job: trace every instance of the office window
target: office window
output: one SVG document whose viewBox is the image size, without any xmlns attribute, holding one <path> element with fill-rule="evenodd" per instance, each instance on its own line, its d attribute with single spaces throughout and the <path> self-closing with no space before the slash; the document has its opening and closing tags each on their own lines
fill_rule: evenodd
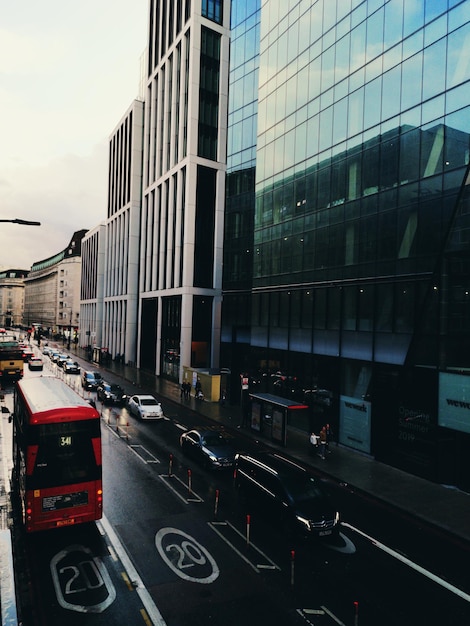
<svg viewBox="0 0 470 626">
<path fill-rule="evenodd" d="M 201 11 L 203 16 L 219 24 L 223 23 L 222 22 L 223 16 L 223 0 L 202 0 L 202 7 Z"/>
</svg>

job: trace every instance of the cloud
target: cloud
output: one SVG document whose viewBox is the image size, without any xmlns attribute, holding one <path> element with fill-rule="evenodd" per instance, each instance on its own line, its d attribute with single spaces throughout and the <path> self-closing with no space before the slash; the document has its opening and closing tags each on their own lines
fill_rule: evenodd
<svg viewBox="0 0 470 626">
<path fill-rule="evenodd" d="M 24 0 L 16 3 L 9 0 L 0 0 L 0 143 L 0 219 L 31 219 L 41 221 L 41 228 L 0 223 L 0 266 L 27 269 L 35 262 L 53 255 L 65 248 L 75 230 L 94 227 L 106 218 L 108 152 L 108 138 L 138 93 L 140 74 L 140 58 L 146 46 L 147 0 L 81 0 L 77 3 L 66 0 Z"/>
<path fill-rule="evenodd" d="M 3 208 L 0 212 L 0 218 L 6 219 L 18 218 L 42 222 L 40 227 L 24 226 L 7 223 L 0 224 L 0 263 L 5 267 L 23 269 L 29 269 L 33 263 L 54 255 L 66 247 L 74 231 L 85 228 L 90 229 L 106 218 L 107 188 L 107 143 L 103 143 L 95 146 L 91 155 L 83 157 L 75 155 L 68 155 L 52 160 L 47 166 L 14 168 L 6 178 L 0 176 L 0 187 Z"/>
</svg>

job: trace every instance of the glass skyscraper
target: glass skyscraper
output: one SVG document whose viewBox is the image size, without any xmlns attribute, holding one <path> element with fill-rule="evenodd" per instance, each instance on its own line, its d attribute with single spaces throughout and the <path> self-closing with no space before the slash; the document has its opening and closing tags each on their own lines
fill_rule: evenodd
<svg viewBox="0 0 470 626">
<path fill-rule="evenodd" d="M 232 370 L 232 402 L 236 399 L 240 372 L 249 374 L 251 387 L 309 404 L 311 428 L 328 421 L 334 425 L 339 443 L 423 477 L 470 489 L 470 172 L 470 0 L 363 0 L 234 0 L 232 4 L 222 322 L 221 365 Z"/>
</svg>

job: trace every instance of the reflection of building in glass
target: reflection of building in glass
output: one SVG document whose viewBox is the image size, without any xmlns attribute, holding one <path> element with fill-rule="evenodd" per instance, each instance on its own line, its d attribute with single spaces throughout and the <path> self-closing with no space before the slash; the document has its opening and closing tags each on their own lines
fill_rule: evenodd
<svg viewBox="0 0 470 626">
<path fill-rule="evenodd" d="M 278 15 L 278 2 L 232 2 L 226 216 L 225 225 L 221 365 L 231 368 L 234 382 L 231 397 L 235 397 L 240 372 L 250 372 L 253 388 L 311 402 L 313 425 L 330 420 L 341 443 L 421 476 L 470 488 L 470 436 L 462 426 L 470 389 L 470 210 L 469 187 L 470 137 L 470 68 L 466 57 L 470 38 L 470 1 L 448 8 L 446 3 L 361 2 L 323 1 L 302 3 Z M 320 403 L 324 390 L 330 403 Z"/>
</svg>

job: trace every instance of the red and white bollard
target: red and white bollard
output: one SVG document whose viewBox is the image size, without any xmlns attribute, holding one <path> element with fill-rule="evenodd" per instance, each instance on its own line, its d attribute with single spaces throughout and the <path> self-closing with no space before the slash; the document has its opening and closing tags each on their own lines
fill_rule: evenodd
<svg viewBox="0 0 470 626">
<path fill-rule="evenodd" d="M 191 495 L 192 491 L 192 476 L 191 469 L 188 468 L 188 491 Z"/>
<path fill-rule="evenodd" d="M 169 463 L 168 476 L 171 477 L 172 475 L 173 457 L 173 456 L 171 453 L 169 456 Z"/>
<path fill-rule="evenodd" d="M 219 495 L 219 489 L 216 489 L 215 496 L 214 516 L 214 518 L 217 518 L 218 509 Z"/>
</svg>

